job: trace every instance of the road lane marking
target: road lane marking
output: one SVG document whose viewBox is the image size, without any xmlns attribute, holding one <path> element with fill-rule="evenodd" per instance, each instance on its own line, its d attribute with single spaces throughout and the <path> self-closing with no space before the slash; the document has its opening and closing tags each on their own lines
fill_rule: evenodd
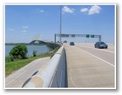
<svg viewBox="0 0 122 95">
<path fill-rule="evenodd" d="M 98 49 L 91 47 L 84 46 L 76 45 L 79 47 L 83 47 L 90 48 L 98 50 Z M 109 50 L 107 50 L 99 49 L 102 51 L 113 53 L 115 53 Z"/>
<path fill-rule="evenodd" d="M 13 82 L 15 80 L 20 76 L 26 72 L 27 70 L 24 71 L 24 72 L 20 74 L 12 80 L 6 84 L 6 86 Z"/>
<path fill-rule="evenodd" d="M 77 47 L 74 48 L 76 48 L 83 51 L 96 58 L 110 65 L 114 67 L 114 65 L 98 57 L 82 49 Z"/>
<path fill-rule="evenodd" d="M 45 57 L 45 58 L 38 59 L 31 62 L 27 65 L 17 71 L 17 72 L 16 72 L 12 74 L 20 73 L 19 74 L 18 74 L 14 77 L 10 78 L 12 77 L 8 77 L 8 79 L 13 79 L 7 82 L 5 82 L 5 87 L 6 87 L 16 80 L 16 79 L 27 72 L 29 71 L 27 70 L 29 66 L 30 68 L 33 67 L 36 65 L 37 65 L 38 62 L 44 60 L 45 62 L 48 58 L 50 61 L 49 57 Z M 46 66 L 42 64 L 42 67 Z M 21 73 L 18 72 L 22 72 L 23 73 Z M 36 64 L 34 64 L 35 62 Z M 49 62 L 49 61 L 48 60 L 48 62 Z M 39 62 L 39 64 L 40 64 L 40 63 Z M 47 64 L 47 63 L 46 62 L 46 64 Z M 30 69 L 30 70 L 31 70 L 32 69 Z M 38 69 L 37 68 L 37 70 L 38 70 Z M 34 72 L 35 72 L 35 71 L 34 70 Z M 29 76 L 29 78 L 30 78 L 30 77 Z M 6 77 L 6 79 L 7 79 L 7 78 Z"/>
</svg>

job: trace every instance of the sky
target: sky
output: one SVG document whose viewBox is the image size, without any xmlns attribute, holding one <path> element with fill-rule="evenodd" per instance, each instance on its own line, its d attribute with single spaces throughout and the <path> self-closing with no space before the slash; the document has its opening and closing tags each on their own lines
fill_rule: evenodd
<svg viewBox="0 0 122 95">
<path fill-rule="evenodd" d="M 112 43 L 114 43 L 115 39 L 115 32 L 116 34 L 115 27 L 115 6 L 113 5 L 60 5 L 62 6 L 58 5 L 5 5 L 5 42 L 8 43 L 26 43 L 30 42 L 35 39 L 38 38 L 41 40 L 50 41 L 54 41 L 54 34 L 59 34 L 60 32 L 60 25 L 62 34 L 88 34 L 101 35 L 102 37 L 102 41 Z M 62 38 L 62 41 L 67 40 L 68 42 L 72 41 L 77 42 L 94 42 L 98 41 L 98 38 L 94 38 L 78 37 L 73 38 L 69 37 L 70 38 Z M 59 39 L 59 37 L 57 37 L 57 42 Z"/>
</svg>

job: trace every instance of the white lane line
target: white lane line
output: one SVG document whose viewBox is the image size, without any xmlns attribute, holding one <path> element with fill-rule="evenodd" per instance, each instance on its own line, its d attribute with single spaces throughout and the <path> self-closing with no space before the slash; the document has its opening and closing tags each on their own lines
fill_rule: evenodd
<svg viewBox="0 0 122 95">
<path fill-rule="evenodd" d="M 114 65 L 98 57 L 84 50 L 77 47 L 74 48 L 76 48 L 87 53 L 92 56 L 108 64 L 114 67 Z"/>
<path fill-rule="evenodd" d="M 113 53 L 115 53 L 109 50 L 107 50 L 99 49 L 102 51 Z M 96 49 L 96 48 L 84 46 L 77 45 L 77 46 L 82 47 L 90 48 L 95 49 Z M 97 50 L 98 50 L 98 49 L 97 48 Z"/>
<path fill-rule="evenodd" d="M 28 67 L 33 67 L 33 62 L 32 62 L 29 64 L 19 69 L 19 70 L 12 74 L 20 73 L 19 75 L 16 76 L 15 78 L 13 78 L 13 80 L 12 80 L 6 84 L 6 86 L 8 85 L 17 79 L 18 77 L 25 73 L 27 70 L 26 69 L 28 69 Z M 21 72 L 23 72 L 21 73 Z M 10 75 L 10 76 L 12 76 Z M 11 77 L 10 77 L 11 78 Z M 8 79 L 9 79 L 9 78 Z"/>
<path fill-rule="evenodd" d="M 26 72 L 27 70 L 24 71 L 24 72 L 20 74 L 12 80 L 6 84 L 6 86 L 13 82 L 14 81 L 20 76 Z"/>
<path fill-rule="evenodd" d="M 26 72 L 28 70 L 23 70 L 25 71 L 21 73 L 16 77 L 5 85 L 6 86 L 13 82 L 14 81 L 20 76 Z M 30 66 L 31 67 L 33 67 L 35 64 L 34 65 L 32 61 L 31 63 L 22 68 L 17 71 L 18 72 L 19 72 L 24 69 L 25 69 Z M 37 65 L 38 62 L 36 61 L 41 60 L 47 59 L 47 56 L 46 58 L 38 59 L 33 62 L 36 62 Z"/>
</svg>

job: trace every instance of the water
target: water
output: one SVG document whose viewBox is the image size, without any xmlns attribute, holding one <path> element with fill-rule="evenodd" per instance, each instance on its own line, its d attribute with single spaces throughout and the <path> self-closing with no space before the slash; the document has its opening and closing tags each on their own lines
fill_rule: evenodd
<svg viewBox="0 0 122 95">
<path fill-rule="evenodd" d="M 33 51 L 37 51 L 37 55 L 39 55 L 50 51 L 49 47 L 48 47 L 45 45 L 41 46 L 35 45 L 27 45 L 28 53 L 27 52 L 27 57 L 33 56 Z M 9 53 L 11 50 L 15 45 L 6 45 L 5 48 L 5 56 L 9 56 Z"/>
</svg>

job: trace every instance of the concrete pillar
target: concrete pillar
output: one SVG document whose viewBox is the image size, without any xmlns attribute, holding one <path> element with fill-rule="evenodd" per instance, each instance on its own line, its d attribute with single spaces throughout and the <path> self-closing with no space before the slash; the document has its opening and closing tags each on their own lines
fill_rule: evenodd
<svg viewBox="0 0 122 95">
<path fill-rule="evenodd" d="M 99 35 L 99 42 L 101 42 L 101 35 Z"/>
<path fill-rule="evenodd" d="M 56 33 L 54 36 L 54 42 L 56 45 Z"/>
</svg>

